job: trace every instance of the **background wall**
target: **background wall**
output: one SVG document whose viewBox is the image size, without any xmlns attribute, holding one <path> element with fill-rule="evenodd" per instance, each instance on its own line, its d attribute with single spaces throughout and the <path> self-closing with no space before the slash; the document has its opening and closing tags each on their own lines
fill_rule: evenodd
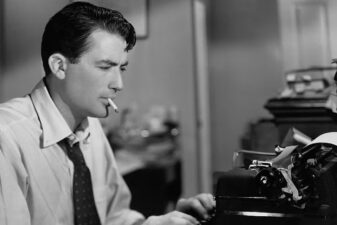
<svg viewBox="0 0 337 225">
<path fill-rule="evenodd" d="M 282 60 L 277 7 L 277 0 L 210 0 L 208 17 L 209 39 L 209 69 L 210 87 L 212 159 L 213 171 L 221 171 L 229 169 L 232 165 L 232 152 L 240 149 L 240 140 L 249 124 L 262 117 L 271 117 L 263 107 L 268 98 L 276 96 L 283 86 Z"/>
<path fill-rule="evenodd" d="M 1 93 L 0 96 L 0 101 L 3 101 L 15 96 L 22 96 L 32 89 L 36 83 L 42 76 L 42 65 L 40 61 L 40 43 L 43 29 L 47 21 L 55 12 L 55 10 L 60 8 L 68 2 L 67 0 L 60 0 L 56 1 L 48 0 L 29 0 L 25 1 L 15 0 L 3 0 L 4 8 L 4 58 L 4 70 L 0 86 Z M 39 10 L 36 9 L 38 5 Z"/>
</svg>

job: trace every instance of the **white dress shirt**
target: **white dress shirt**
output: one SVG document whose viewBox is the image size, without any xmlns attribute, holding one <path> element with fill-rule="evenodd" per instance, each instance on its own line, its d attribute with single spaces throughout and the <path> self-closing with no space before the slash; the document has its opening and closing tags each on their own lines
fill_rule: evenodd
<svg viewBox="0 0 337 225">
<path fill-rule="evenodd" d="M 29 95 L 11 100 L 0 105 L 0 225 L 74 225 L 72 194 L 72 185 L 73 165 L 60 142 L 67 137 L 79 142 L 86 162 L 91 172 L 95 202 L 102 225 L 129 225 L 137 223 L 145 218 L 139 213 L 129 209 L 130 193 L 117 168 L 113 153 L 98 119 L 89 118 L 83 122 L 77 131 L 73 133 L 53 102 L 42 79 Z"/>
</svg>

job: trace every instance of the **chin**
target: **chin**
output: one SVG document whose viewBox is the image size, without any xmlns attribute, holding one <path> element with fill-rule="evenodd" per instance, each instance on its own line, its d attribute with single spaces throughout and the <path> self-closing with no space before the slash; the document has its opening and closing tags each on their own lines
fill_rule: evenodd
<svg viewBox="0 0 337 225">
<path fill-rule="evenodd" d="M 90 117 L 101 118 L 106 118 L 109 114 L 109 112 L 107 108 L 105 108 L 101 110 L 92 111 L 90 115 Z"/>
<path fill-rule="evenodd" d="M 109 113 L 107 112 L 99 114 L 97 114 L 96 117 L 99 118 L 104 118 L 108 117 Z"/>
</svg>

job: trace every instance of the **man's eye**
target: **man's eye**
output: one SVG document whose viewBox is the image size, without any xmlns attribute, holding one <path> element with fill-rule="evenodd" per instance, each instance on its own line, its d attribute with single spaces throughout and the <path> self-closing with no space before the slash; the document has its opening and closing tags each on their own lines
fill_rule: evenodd
<svg viewBox="0 0 337 225">
<path fill-rule="evenodd" d="M 121 72 L 124 72 L 128 69 L 126 67 L 122 67 L 120 68 Z"/>
<path fill-rule="evenodd" d="M 108 66 L 100 66 L 102 67 L 98 67 L 102 70 L 107 70 L 111 68 Z"/>
</svg>

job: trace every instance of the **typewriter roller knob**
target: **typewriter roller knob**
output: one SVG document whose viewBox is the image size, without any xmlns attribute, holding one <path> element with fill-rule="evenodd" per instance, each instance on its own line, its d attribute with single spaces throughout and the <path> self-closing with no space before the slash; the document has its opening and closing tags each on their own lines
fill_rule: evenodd
<svg viewBox="0 0 337 225">
<path fill-rule="evenodd" d="M 256 179 L 258 186 L 260 194 L 270 197 L 274 196 L 276 197 L 280 194 L 281 190 L 281 188 L 285 186 L 286 182 L 283 177 L 281 173 L 276 169 L 271 167 L 269 168 L 265 168 L 263 169 L 257 174 Z"/>
</svg>

